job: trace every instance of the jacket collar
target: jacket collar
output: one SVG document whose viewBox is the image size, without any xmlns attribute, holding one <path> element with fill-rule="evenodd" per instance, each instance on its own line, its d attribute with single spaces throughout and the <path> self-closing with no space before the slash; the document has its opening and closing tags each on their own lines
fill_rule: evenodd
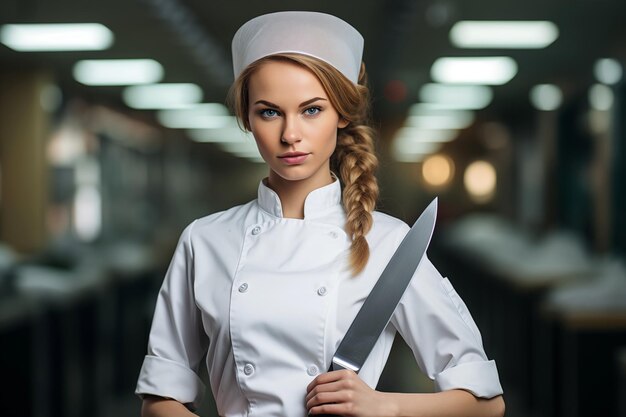
<svg viewBox="0 0 626 417">
<path fill-rule="evenodd" d="M 332 183 L 314 190 L 305 198 L 304 213 L 305 219 L 309 219 L 323 216 L 329 209 L 341 206 L 341 187 L 340 182 L 333 173 L 334 180 Z M 266 178 L 260 181 L 258 189 L 258 203 L 263 210 L 277 217 L 283 217 L 281 201 L 277 193 L 266 185 Z"/>
</svg>

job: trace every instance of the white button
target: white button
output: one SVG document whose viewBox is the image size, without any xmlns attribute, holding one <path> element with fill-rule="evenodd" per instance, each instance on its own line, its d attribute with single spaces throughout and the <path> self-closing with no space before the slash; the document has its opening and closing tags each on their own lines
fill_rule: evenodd
<svg viewBox="0 0 626 417">
<path fill-rule="evenodd" d="M 246 364 L 244 367 L 244 374 L 248 376 L 252 375 L 254 373 L 255 369 L 253 365 L 251 364 Z"/>
<path fill-rule="evenodd" d="M 318 375 L 319 371 L 318 367 L 314 365 L 312 365 L 307 368 L 307 374 L 310 376 L 314 376 Z"/>
<path fill-rule="evenodd" d="M 327 288 L 325 286 L 321 286 L 323 287 L 318 288 L 317 293 L 318 295 L 323 296 L 327 294 Z"/>
<path fill-rule="evenodd" d="M 331 237 L 335 239 L 338 238 L 339 234 L 337 232 L 333 231 L 331 231 L 330 234 Z"/>
<path fill-rule="evenodd" d="M 258 226 L 257 226 L 252 229 L 252 234 L 255 235 L 259 234 L 261 232 L 261 228 Z"/>
<path fill-rule="evenodd" d="M 238 287 L 238 291 L 241 293 L 243 293 L 247 291 L 248 289 L 248 285 L 247 283 L 243 283 Z"/>
</svg>

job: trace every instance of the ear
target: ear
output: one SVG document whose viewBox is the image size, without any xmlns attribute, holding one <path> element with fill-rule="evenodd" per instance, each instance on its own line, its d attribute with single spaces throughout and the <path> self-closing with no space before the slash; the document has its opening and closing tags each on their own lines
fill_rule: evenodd
<svg viewBox="0 0 626 417">
<path fill-rule="evenodd" d="M 342 129 L 343 128 L 347 127 L 350 122 L 344 118 L 340 116 L 338 123 L 338 128 Z"/>
</svg>

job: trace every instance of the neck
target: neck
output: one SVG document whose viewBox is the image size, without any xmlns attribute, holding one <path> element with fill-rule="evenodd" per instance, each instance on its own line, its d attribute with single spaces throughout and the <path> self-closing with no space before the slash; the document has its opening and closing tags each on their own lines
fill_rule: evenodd
<svg viewBox="0 0 626 417">
<path fill-rule="evenodd" d="M 283 217 L 288 218 L 304 219 L 304 207 L 307 196 L 314 190 L 324 186 L 330 184 L 334 181 L 329 170 L 323 174 L 301 180 L 287 180 L 281 177 L 271 170 L 270 172 L 267 185 L 277 193 L 281 201 Z"/>
</svg>

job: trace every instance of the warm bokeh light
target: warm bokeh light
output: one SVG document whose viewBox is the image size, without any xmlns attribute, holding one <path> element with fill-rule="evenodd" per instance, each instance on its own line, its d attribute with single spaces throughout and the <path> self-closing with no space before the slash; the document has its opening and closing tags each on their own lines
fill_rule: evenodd
<svg viewBox="0 0 626 417">
<path fill-rule="evenodd" d="M 466 168 L 464 175 L 464 185 L 472 200 L 479 203 L 485 203 L 491 200 L 494 196 L 497 182 L 497 176 L 496 171 L 493 165 L 486 161 L 479 160 L 472 163 Z"/>
<path fill-rule="evenodd" d="M 436 154 L 438 155 L 433 155 L 424 160 L 422 167 L 422 175 L 425 182 L 430 186 L 438 188 L 448 185 L 452 180 L 454 173 L 454 163 L 450 158 L 442 154 Z"/>
<path fill-rule="evenodd" d="M 86 148 L 84 137 L 84 132 L 77 128 L 69 125 L 65 125 L 60 127 L 50 138 L 47 145 L 46 152 L 47 159 L 51 166 L 61 167 L 64 166 L 72 166 L 79 158 L 85 154 Z"/>
</svg>

